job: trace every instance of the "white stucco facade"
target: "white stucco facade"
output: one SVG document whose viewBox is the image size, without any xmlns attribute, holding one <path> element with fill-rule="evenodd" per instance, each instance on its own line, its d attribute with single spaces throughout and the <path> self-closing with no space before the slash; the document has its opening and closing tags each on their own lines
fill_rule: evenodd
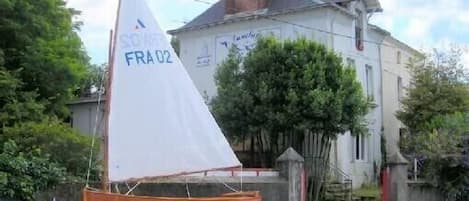
<svg viewBox="0 0 469 201">
<path fill-rule="evenodd" d="M 70 122 L 71 126 L 79 131 L 84 134 L 93 135 L 96 128 L 96 135 L 100 136 L 103 132 L 104 126 L 103 128 L 104 123 L 103 121 L 104 113 L 104 109 L 105 103 L 103 100 L 99 105 L 100 109 L 97 109 L 98 105 L 98 102 L 96 98 L 90 98 L 86 99 L 74 101 L 68 104 L 71 113 L 70 116 Z"/>
<path fill-rule="evenodd" d="M 406 127 L 396 118 L 396 112 L 401 109 L 400 100 L 405 97 L 407 87 L 408 89 L 411 79 L 411 75 L 408 66 L 410 60 L 417 61 L 421 54 L 403 43 L 395 39 L 391 35 L 386 35 L 381 46 L 382 70 L 382 74 L 383 78 L 382 82 L 383 88 L 383 131 L 386 142 L 386 152 L 388 157 L 399 151 L 399 147 L 400 129 Z"/>
<path fill-rule="evenodd" d="M 347 174 L 351 176 L 354 187 L 360 187 L 361 184 L 376 181 L 381 161 L 380 141 L 382 132 L 382 93 L 381 89 L 382 75 L 379 49 L 382 36 L 373 32 L 368 32 L 365 6 L 361 0 L 351 4 L 351 8 L 323 7 L 288 13 L 274 16 L 275 20 L 263 18 L 221 24 L 205 28 L 181 32 L 175 34 L 180 41 L 180 57 L 200 93 L 204 96 L 212 97 L 216 95 L 216 85 L 213 77 L 219 64 L 226 58 L 231 43 L 247 51 L 255 44 L 255 38 L 258 34 L 263 35 L 270 34 L 282 39 L 292 39 L 303 37 L 322 43 L 343 57 L 345 63 L 353 60 L 357 74 L 357 78 L 361 81 L 364 91 L 372 95 L 375 106 L 367 116 L 369 135 L 361 137 L 361 141 L 357 145 L 357 140 L 348 133 L 340 136 L 332 149 L 331 163 Z M 364 43 L 363 52 L 357 49 L 355 43 L 355 25 L 356 21 L 355 9 L 361 10 L 364 23 L 364 41 L 371 41 Z"/>
</svg>

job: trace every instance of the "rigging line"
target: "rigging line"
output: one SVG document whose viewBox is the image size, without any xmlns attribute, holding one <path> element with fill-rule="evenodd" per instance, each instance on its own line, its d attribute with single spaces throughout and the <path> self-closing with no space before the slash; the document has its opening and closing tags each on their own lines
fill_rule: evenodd
<svg viewBox="0 0 469 201">
<path fill-rule="evenodd" d="M 185 179 L 186 189 L 186 191 L 188 198 L 191 198 L 191 195 L 189 190 L 189 186 L 187 180 L 187 176 Z"/>
<path fill-rule="evenodd" d="M 129 191 L 124 195 L 128 195 L 134 190 L 141 184 L 141 182 L 137 182 L 133 187 L 129 189 Z M 129 187 L 127 182 L 126 181 L 126 185 Z"/>
<path fill-rule="evenodd" d="M 129 182 L 125 182 L 125 184 L 128 190 L 132 189 L 131 188 L 129 184 L 127 183 Z"/>
<path fill-rule="evenodd" d="M 89 185 L 89 180 L 91 172 L 92 163 L 93 159 L 94 148 L 96 139 L 96 135 L 98 126 L 99 116 L 100 111 L 102 94 L 104 91 L 104 81 L 106 72 L 103 69 L 100 81 L 100 85 L 97 92 L 98 92 L 97 104 L 96 108 L 96 112 L 92 138 L 91 146 L 89 156 L 88 167 L 86 177 L 86 187 L 90 186 Z"/>
<path fill-rule="evenodd" d="M 237 190 L 226 183 L 219 178 L 215 176 L 214 178 L 219 182 L 223 184 L 226 188 L 234 192 L 239 192 L 241 191 Z"/>
<path fill-rule="evenodd" d="M 119 184 L 115 183 L 114 185 L 116 192 L 120 194 Z"/>
<path fill-rule="evenodd" d="M 222 181 L 219 177 L 215 176 L 212 177 L 218 181 L 218 182 L 223 184 L 226 188 L 234 192 L 239 192 L 241 191 L 237 190 L 231 186 L 226 183 L 227 182 Z"/>
<path fill-rule="evenodd" d="M 279 19 L 268 15 L 256 15 L 259 16 L 259 17 L 269 19 L 276 22 L 279 22 L 306 29 L 316 31 L 333 35 L 346 38 L 355 40 L 357 38 L 356 37 L 348 35 L 336 33 L 334 32 L 321 29 L 312 27 L 305 25 L 299 24 L 292 22 L 284 20 Z M 400 49 L 396 46 L 392 45 L 390 45 L 376 41 L 362 39 L 361 41 L 365 43 L 369 43 L 377 45 L 381 45 L 389 47 L 395 49 Z M 212 5 L 212 6 L 216 3 L 211 3 L 206 1 L 200 0 L 194 0 L 195 2 L 210 5 Z M 242 11 L 242 10 L 234 8 L 227 8 L 234 11 Z M 221 6 L 226 9 L 227 7 L 223 5 Z"/>
</svg>

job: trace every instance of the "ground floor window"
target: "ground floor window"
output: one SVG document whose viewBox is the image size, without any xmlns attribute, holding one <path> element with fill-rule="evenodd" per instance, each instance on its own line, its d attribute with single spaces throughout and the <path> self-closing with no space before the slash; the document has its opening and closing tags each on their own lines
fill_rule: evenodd
<svg viewBox="0 0 469 201">
<path fill-rule="evenodd" d="M 353 137 L 354 141 L 354 149 L 353 151 L 354 155 L 354 159 L 360 161 L 364 161 L 366 158 L 366 141 L 367 137 L 362 135 L 358 135 Z"/>
</svg>

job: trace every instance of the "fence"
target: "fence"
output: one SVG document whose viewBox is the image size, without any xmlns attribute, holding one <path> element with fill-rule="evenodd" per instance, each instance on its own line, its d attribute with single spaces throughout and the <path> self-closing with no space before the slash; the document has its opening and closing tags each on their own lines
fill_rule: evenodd
<svg viewBox="0 0 469 201">
<path fill-rule="evenodd" d="M 414 160 L 411 166 L 413 171 L 410 177 L 408 169 L 409 163 L 399 152 L 390 157 L 388 164 L 388 168 L 383 171 L 381 175 L 382 183 L 381 187 L 382 193 L 381 201 L 445 201 L 443 194 L 439 190 L 432 186 L 424 182 L 420 181 L 415 181 L 418 177 L 418 161 Z"/>
</svg>

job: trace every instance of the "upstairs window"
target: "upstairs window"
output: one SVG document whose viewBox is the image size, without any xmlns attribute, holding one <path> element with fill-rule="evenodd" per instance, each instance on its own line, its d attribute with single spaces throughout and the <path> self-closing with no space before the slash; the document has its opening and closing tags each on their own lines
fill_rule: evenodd
<svg viewBox="0 0 469 201">
<path fill-rule="evenodd" d="M 401 101 L 403 97 L 403 87 L 402 78 L 399 76 L 398 75 L 397 82 L 397 90 L 398 100 Z"/>
<path fill-rule="evenodd" d="M 361 51 L 364 49 L 363 38 L 363 25 L 364 27 L 363 18 L 364 18 L 362 13 L 361 11 L 357 9 L 356 11 L 357 17 L 355 27 L 355 32 L 356 46 L 357 50 Z"/>
<path fill-rule="evenodd" d="M 399 51 L 397 51 L 397 59 L 396 57 L 397 61 L 397 64 L 400 64 L 401 62 L 401 52 Z"/>
<path fill-rule="evenodd" d="M 372 66 L 368 65 L 366 65 L 365 74 L 366 72 L 366 89 L 367 95 L 370 100 L 374 100 L 374 84 L 373 71 Z"/>
</svg>

